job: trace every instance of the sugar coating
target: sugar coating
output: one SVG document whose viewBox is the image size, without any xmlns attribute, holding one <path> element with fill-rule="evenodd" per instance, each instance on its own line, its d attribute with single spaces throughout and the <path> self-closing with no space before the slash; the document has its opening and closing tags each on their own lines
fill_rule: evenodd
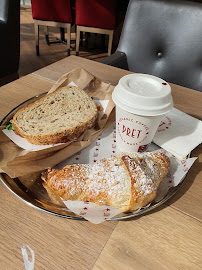
<svg viewBox="0 0 202 270">
<path fill-rule="evenodd" d="M 124 163 L 121 159 L 117 157 L 107 159 L 103 159 L 94 164 L 91 168 L 90 173 L 88 177 L 87 184 L 88 188 L 93 196 L 98 196 L 102 194 L 103 193 L 107 193 L 107 197 L 111 199 L 112 200 L 117 199 L 120 195 L 121 197 L 125 194 L 128 194 L 130 187 L 129 185 L 128 187 L 128 174 L 126 173 L 126 169 L 124 165 Z"/>
</svg>

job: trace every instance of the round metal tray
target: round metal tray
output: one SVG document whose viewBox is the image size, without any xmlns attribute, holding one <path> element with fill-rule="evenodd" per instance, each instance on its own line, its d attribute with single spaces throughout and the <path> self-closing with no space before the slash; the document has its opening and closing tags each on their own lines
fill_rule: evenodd
<svg viewBox="0 0 202 270">
<path fill-rule="evenodd" d="M 8 189 L 19 198 L 29 205 L 38 209 L 45 212 L 58 216 L 70 219 L 82 220 L 86 220 L 85 219 L 75 214 L 66 208 L 62 201 L 56 199 L 54 200 L 50 198 L 42 184 L 41 176 L 41 172 L 36 172 L 38 173 L 29 174 L 20 177 L 14 178 L 9 177 L 6 173 L 0 173 L 1 180 Z M 158 202 L 151 202 L 150 206 L 146 208 L 141 209 L 137 212 L 138 211 L 131 212 L 129 211 L 121 213 L 114 217 L 108 220 L 121 220 L 141 215 L 149 212 L 158 207 L 164 203 L 169 199 L 178 191 L 185 180 L 185 177 L 182 182 L 178 186 L 170 188 L 168 192 L 165 197 Z M 47 93 L 42 94 L 34 97 L 22 103 L 9 112 L 5 117 L 1 120 L 0 125 L 7 125 L 15 113 L 22 107 L 31 103 L 35 101 Z"/>
</svg>

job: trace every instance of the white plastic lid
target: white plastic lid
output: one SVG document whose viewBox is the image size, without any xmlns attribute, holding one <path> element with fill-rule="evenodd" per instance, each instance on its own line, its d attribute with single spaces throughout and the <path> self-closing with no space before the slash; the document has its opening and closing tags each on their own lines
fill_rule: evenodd
<svg viewBox="0 0 202 270">
<path fill-rule="evenodd" d="M 112 94 L 112 98 L 115 104 L 121 108 L 131 113 L 140 115 L 153 116 L 161 115 L 167 113 L 173 106 L 173 100 L 171 94 L 171 88 L 169 84 L 165 81 L 157 77 L 151 75 L 145 74 L 141 74 L 137 73 L 135 74 L 130 74 L 125 76 L 120 79 L 118 84 L 115 88 Z"/>
</svg>

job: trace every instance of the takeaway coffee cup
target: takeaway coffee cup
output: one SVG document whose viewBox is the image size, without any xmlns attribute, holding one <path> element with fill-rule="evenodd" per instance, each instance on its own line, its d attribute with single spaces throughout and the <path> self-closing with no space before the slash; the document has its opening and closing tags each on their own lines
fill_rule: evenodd
<svg viewBox="0 0 202 270">
<path fill-rule="evenodd" d="M 137 74 L 132 74 L 122 77 L 112 93 L 112 98 L 116 106 L 116 135 L 117 147 L 123 152 L 132 152 L 143 151 L 149 146 L 155 134 L 163 116 L 165 114 L 173 107 L 173 100 L 171 94 L 171 87 L 167 82 L 157 77 L 151 75 L 135 73 Z"/>
</svg>

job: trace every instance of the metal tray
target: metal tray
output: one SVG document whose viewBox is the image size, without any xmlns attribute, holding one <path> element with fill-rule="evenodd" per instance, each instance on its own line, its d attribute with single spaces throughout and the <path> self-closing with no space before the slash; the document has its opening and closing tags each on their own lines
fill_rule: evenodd
<svg viewBox="0 0 202 270">
<path fill-rule="evenodd" d="M 30 174 L 21 177 L 15 178 L 10 178 L 6 173 L 0 173 L 0 179 L 9 190 L 19 198 L 29 205 L 42 211 L 58 216 L 70 219 L 85 220 L 85 219 L 75 214 L 66 208 L 62 201 L 50 199 L 45 189 L 42 184 L 41 176 L 41 172 Z M 185 177 L 181 183 L 177 186 L 170 189 L 164 198 L 158 202 L 152 202 L 148 208 L 144 208 L 134 212 L 127 211 L 120 214 L 108 220 L 121 220 L 141 215 L 149 212 L 158 207 L 164 203 L 169 199 L 178 191 L 185 180 Z M 47 93 L 43 93 L 28 100 L 22 103 L 9 112 L 5 117 L 1 120 L 0 125 L 7 125 L 12 117 L 20 108 L 31 103 L 35 101 Z"/>
</svg>

